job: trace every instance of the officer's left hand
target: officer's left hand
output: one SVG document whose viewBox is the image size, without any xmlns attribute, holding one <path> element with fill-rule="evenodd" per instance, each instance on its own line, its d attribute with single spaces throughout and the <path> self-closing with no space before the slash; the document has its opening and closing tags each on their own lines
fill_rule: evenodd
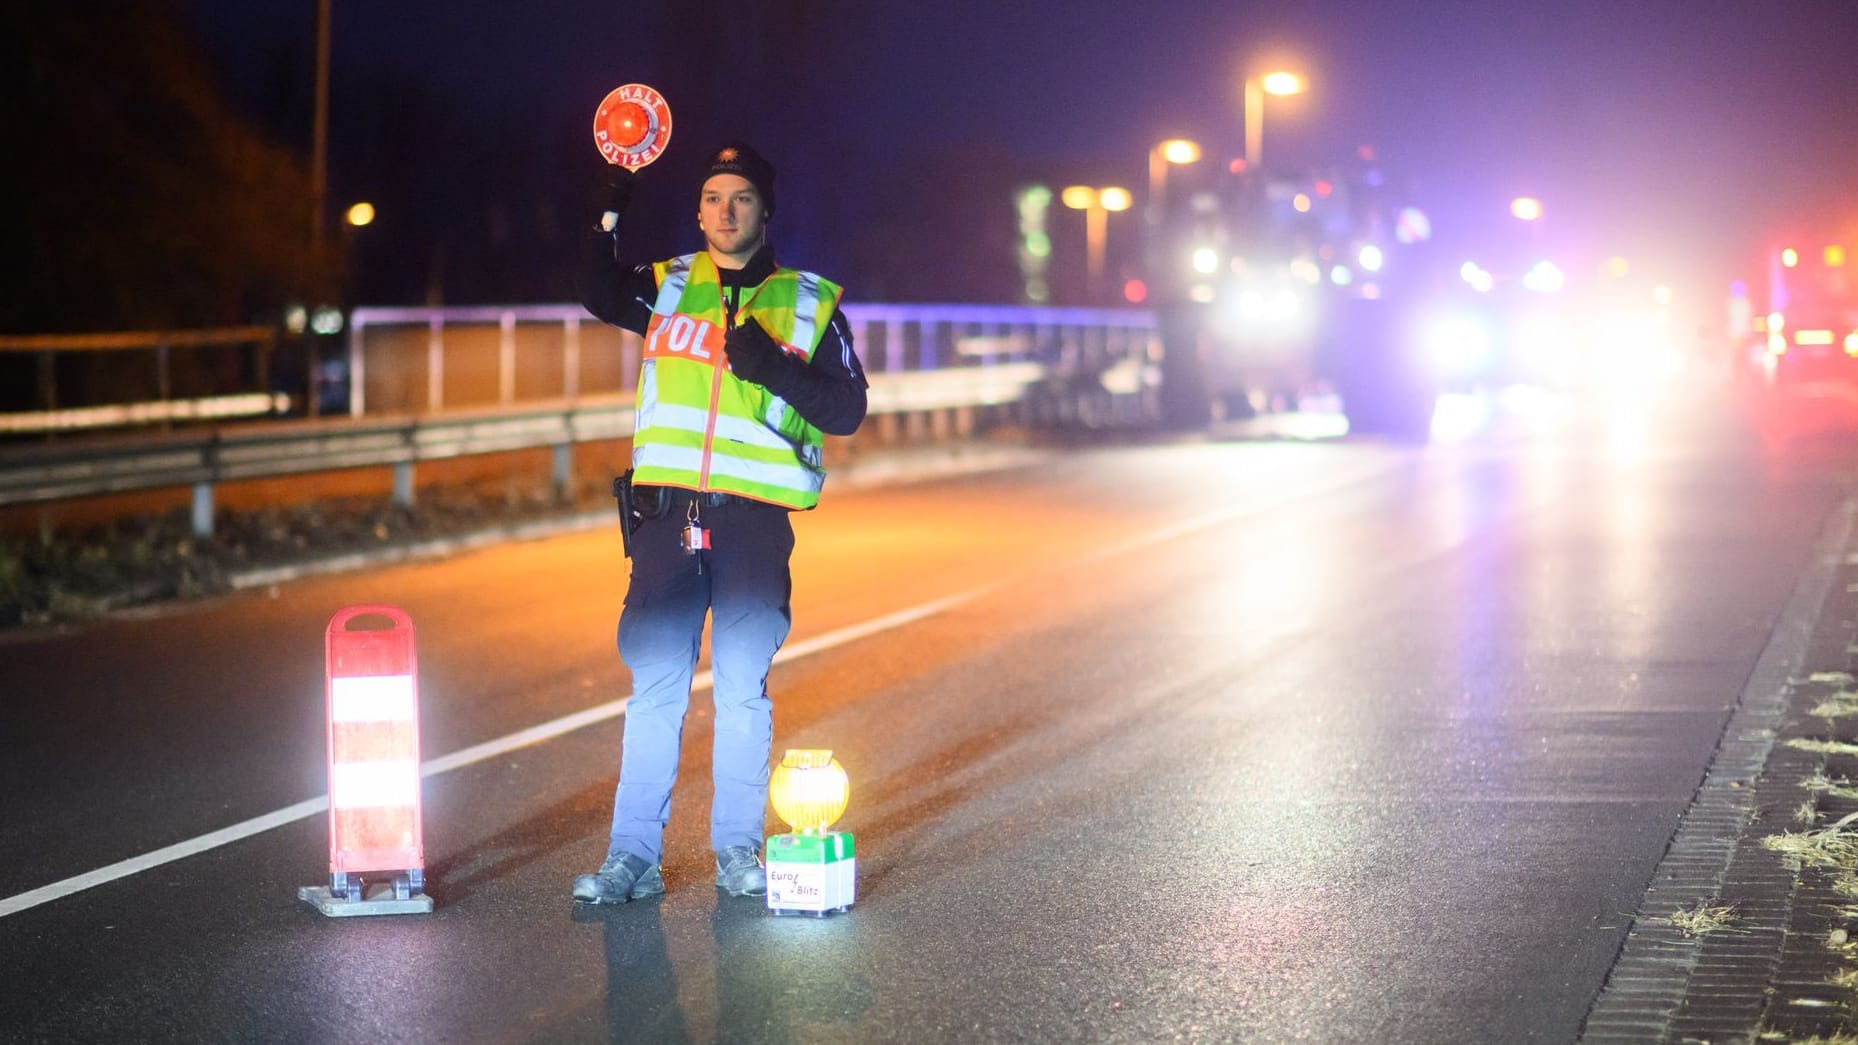
<svg viewBox="0 0 1858 1045">
<path fill-rule="evenodd" d="M 787 357 L 778 344 L 757 321 L 751 318 L 728 331 L 724 340 L 724 347 L 730 369 L 738 378 L 766 386 L 776 380 L 785 367 Z"/>
</svg>

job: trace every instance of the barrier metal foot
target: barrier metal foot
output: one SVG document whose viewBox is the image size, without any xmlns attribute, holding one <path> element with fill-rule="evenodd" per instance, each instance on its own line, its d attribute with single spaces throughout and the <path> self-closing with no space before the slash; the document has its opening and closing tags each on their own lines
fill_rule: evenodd
<svg viewBox="0 0 1858 1045">
<path fill-rule="evenodd" d="M 423 892 L 397 897 L 395 887 L 387 882 L 365 888 L 362 898 L 339 897 L 334 895 L 329 886 L 305 886 L 298 889 L 298 898 L 314 906 L 325 916 L 338 917 L 431 913 L 434 907 L 432 898 Z"/>
</svg>

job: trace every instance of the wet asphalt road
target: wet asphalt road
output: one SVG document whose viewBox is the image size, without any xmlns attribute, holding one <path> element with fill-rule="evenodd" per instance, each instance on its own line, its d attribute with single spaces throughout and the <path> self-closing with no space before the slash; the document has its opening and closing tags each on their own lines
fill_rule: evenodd
<svg viewBox="0 0 1858 1045">
<path fill-rule="evenodd" d="M 1765 443 L 1708 389 L 1636 409 L 1511 413 L 1423 449 L 1360 440 L 1209 439 L 1071 452 L 1044 466 L 896 488 L 837 492 L 798 525 L 794 633 L 774 675 L 777 747 L 832 747 L 851 775 L 860 898 L 849 916 L 783 920 L 713 889 L 706 840 L 708 722 L 702 695 L 693 704 L 660 901 L 576 910 L 567 883 L 600 860 L 622 727 L 617 717 L 427 777 L 424 788 L 431 916 L 328 920 L 295 899 L 297 886 L 326 882 L 327 835 L 320 813 L 0 916 L 0 1041 L 1237 1041 L 1485 1042 L 1574 1040 L 1724 725 L 1858 460 L 1849 423 Z M 321 629 L 340 606 L 381 600 L 407 608 L 419 628 L 424 756 L 431 760 L 626 695 L 628 682 L 611 644 L 625 574 L 615 534 L 589 532 L 284 586 L 43 634 L 0 637 L 0 910 L 34 890 L 306 801 L 324 790 Z"/>
</svg>

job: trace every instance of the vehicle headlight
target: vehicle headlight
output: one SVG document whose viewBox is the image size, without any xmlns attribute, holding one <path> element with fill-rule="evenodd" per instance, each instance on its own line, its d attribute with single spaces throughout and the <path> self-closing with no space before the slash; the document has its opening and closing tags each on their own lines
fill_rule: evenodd
<svg viewBox="0 0 1858 1045">
<path fill-rule="evenodd" d="M 1484 363 L 1491 350 L 1491 336 L 1485 324 L 1473 317 L 1460 315 L 1438 318 L 1425 333 L 1424 340 L 1429 356 L 1437 367 L 1446 375 L 1459 375 L 1475 369 Z"/>
<path fill-rule="evenodd" d="M 1280 290 L 1270 298 L 1268 308 L 1268 319 L 1273 322 L 1288 323 L 1295 320 L 1300 310 L 1300 302 L 1297 294 L 1289 289 Z"/>
<path fill-rule="evenodd" d="M 1249 289 L 1240 293 L 1237 299 L 1239 319 L 1246 324 L 1257 323 L 1264 321 L 1266 308 L 1264 295 L 1258 291 Z"/>
</svg>

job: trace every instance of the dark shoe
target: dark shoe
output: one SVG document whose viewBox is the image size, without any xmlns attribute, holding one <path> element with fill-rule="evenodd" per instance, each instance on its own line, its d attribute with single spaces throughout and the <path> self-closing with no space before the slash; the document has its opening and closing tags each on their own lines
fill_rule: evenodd
<svg viewBox="0 0 1858 1045">
<path fill-rule="evenodd" d="M 716 852 L 718 870 L 717 886 L 731 896 L 761 896 L 766 894 L 766 875 L 755 848 L 747 846 L 731 846 Z"/>
<path fill-rule="evenodd" d="M 578 876 L 573 883 L 573 896 L 578 901 L 595 904 L 619 904 L 661 894 L 665 891 L 660 867 L 635 854 L 610 854 L 597 872 Z"/>
</svg>

